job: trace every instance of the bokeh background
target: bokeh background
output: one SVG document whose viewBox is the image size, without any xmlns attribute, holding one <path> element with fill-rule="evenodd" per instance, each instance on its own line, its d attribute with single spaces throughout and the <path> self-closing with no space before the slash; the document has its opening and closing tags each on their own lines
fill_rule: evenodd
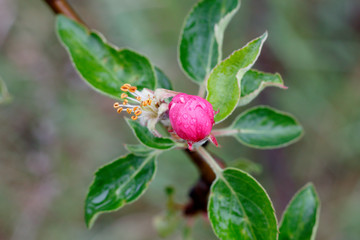
<svg viewBox="0 0 360 240">
<path fill-rule="evenodd" d="M 75 72 L 65 51 L 59 43 L 54 32 L 54 15 L 42 0 L 0 0 L 0 75 L 8 90 L 1 83 L 0 108 L 0 240 L 43 240 L 94 239 L 149 240 L 160 239 L 152 226 L 153 217 L 165 209 L 165 187 L 172 184 L 176 189 L 176 201 L 183 203 L 187 200 L 187 192 L 198 176 L 195 168 L 181 151 L 161 156 L 156 178 L 145 195 L 138 201 L 115 213 L 101 216 L 92 230 L 86 230 L 83 218 L 84 200 L 95 169 L 125 153 L 124 144 L 137 142 L 123 120 L 112 108 L 113 100 L 98 94 L 86 85 Z M 297 143 L 283 149 L 260 151 L 241 146 L 231 138 L 219 138 L 221 148 L 210 147 L 211 151 L 221 156 L 229 163 L 238 158 L 249 159 L 262 166 L 262 172 L 255 175 L 267 190 L 273 201 L 279 217 L 293 194 L 309 181 L 314 183 L 322 202 L 320 223 L 317 240 L 358 240 L 360 232 L 360 0 L 243 0 L 241 8 L 230 24 L 225 34 L 224 57 L 267 30 L 270 35 L 255 68 L 262 70 L 281 73 L 289 90 L 268 88 L 250 105 L 265 104 L 294 114 L 304 126 L 306 135 Z M 147 56 L 172 79 L 176 90 L 193 94 L 197 93 L 196 85 L 187 79 L 178 66 L 177 46 L 182 23 L 189 10 L 198 1 L 192 0 L 71 0 L 70 2 L 88 25 L 103 33 L 109 41 L 121 47 L 129 47 Z M 194 240 L 215 239 L 207 222 L 199 218 L 195 221 Z M 183 224 L 176 233 L 167 239 L 181 239 Z M 245 107 L 238 110 L 223 126 L 228 125 Z"/>
</svg>

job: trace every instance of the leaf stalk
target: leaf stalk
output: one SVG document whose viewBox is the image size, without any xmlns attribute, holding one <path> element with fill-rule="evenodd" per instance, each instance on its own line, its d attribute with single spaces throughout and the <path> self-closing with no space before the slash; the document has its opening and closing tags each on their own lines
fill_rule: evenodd
<svg viewBox="0 0 360 240">
<path fill-rule="evenodd" d="M 200 153 L 207 163 L 209 165 L 216 175 L 217 176 L 223 175 L 222 174 L 222 169 L 216 161 L 206 150 L 206 149 L 200 146 L 197 150 Z"/>
</svg>

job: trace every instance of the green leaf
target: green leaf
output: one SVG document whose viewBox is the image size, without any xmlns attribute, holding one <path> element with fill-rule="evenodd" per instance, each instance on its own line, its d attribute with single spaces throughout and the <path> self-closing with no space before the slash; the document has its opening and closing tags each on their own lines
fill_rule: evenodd
<svg viewBox="0 0 360 240">
<path fill-rule="evenodd" d="M 125 147 L 127 150 L 134 154 L 138 156 L 146 156 L 153 152 L 155 150 L 153 149 L 141 144 L 131 145 L 133 144 L 126 144 Z"/>
<path fill-rule="evenodd" d="M 58 15 L 56 23 L 57 33 L 59 38 L 64 46 L 68 51 L 75 67 L 84 80 L 98 91 L 109 96 L 116 98 L 120 98 L 121 92 L 120 87 L 126 83 L 136 86 L 140 89 L 145 88 L 154 89 L 156 84 L 156 79 L 153 67 L 147 58 L 137 53 L 127 49 L 119 49 L 107 43 L 103 37 L 94 32 L 90 32 L 82 25 L 62 15 Z"/>
<path fill-rule="evenodd" d="M 87 225 L 90 229 L 98 215 L 102 213 L 118 210 L 126 204 L 130 203 L 136 200 L 144 193 L 155 174 L 156 166 L 156 155 L 142 156 L 137 156 L 133 154 L 129 154 L 129 155 L 122 157 L 99 169 L 95 174 L 95 178 L 89 189 L 85 205 L 85 219 Z"/>
<path fill-rule="evenodd" d="M 241 96 L 239 101 L 238 106 L 242 106 L 247 104 L 251 102 L 255 97 L 257 97 L 262 90 L 267 87 L 272 86 L 281 88 L 285 89 L 288 88 L 284 86 L 283 81 L 279 73 L 274 74 L 262 72 L 257 70 L 252 69 L 247 72 L 246 73 L 241 80 L 240 84 L 241 86 Z"/>
<path fill-rule="evenodd" d="M 294 117 L 288 114 L 271 108 L 266 106 L 258 106 L 245 112 L 238 116 L 226 132 L 226 135 L 232 135 L 240 142 L 250 147 L 265 149 L 283 147 L 295 142 L 302 136 L 303 130 L 301 126 Z"/>
<path fill-rule="evenodd" d="M 238 0 L 203 0 L 193 7 L 193 8 L 185 20 L 181 36 L 179 48 L 179 57 L 181 65 L 184 71 L 189 77 L 191 79 L 198 83 L 202 83 L 206 78 L 212 69 L 222 58 L 222 51 L 223 35 L 226 27 L 233 16 L 239 8 L 240 4 Z"/>
<path fill-rule="evenodd" d="M 320 202 L 314 187 L 312 184 L 308 184 L 300 190 L 293 198 L 290 202 L 285 211 L 280 225 L 279 232 L 279 240 L 314 240 L 319 222 Z"/>
<path fill-rule="evenodd" d="M 11 97 L 9 93 L 6 85 L 2 78 L 0 76 L 0 104 L 5 103 L 11 100 Z"/>
<path fill-rule="evenodd" d="M 132 129 L 135 135 L 139 140 L 140 142 L 148 147 L 162 150 L 169 149 L 175 146 L 175 142 L 168 138 L 162 138 L 154 136 L 148 129 L 147 127 L 141 125 L 139 122 L 128 119 L 126 119 L 126 120 L 128 124 Z"/>
<path fill-rule="evenodd" d="M 244 74 L 253 66 L 259 55 L 264 42 L 268 36 L 266 31 L 262 36 L 250 42 L 241 49 L 236 51 L 223 61 L 216 66 L 210 74 L 207 83 L 207 89 L 208 91 L 207 100 L 212 104 L 215 111 L 219 110 L 219 113 L 215 115 L 215 122 L 219 123 L 229 116 L 235 109 L 239 101 L 241 93 L 240 82 Z"/>
<path fill-rule="evenodd" d="M 162 88 L 170 90 L 173 90 L 172 84 L 168 77 L 157 67 L 155 67 L 155 71 L 157 79 L 157 84 L 156 88 Z"/>
<path fill-rule="evenodd" d="M 210 221 L 215 234 L 222 240 L 246 239 L 249 240 L 275 240 L 277 235 L 277 221 L 273 207 L 268 195 L 259 183 L 252 177 L 246 173 L 236 169 L 226 168 L 218 177 L 212 185 L 208 208 Z"/>
</svg>

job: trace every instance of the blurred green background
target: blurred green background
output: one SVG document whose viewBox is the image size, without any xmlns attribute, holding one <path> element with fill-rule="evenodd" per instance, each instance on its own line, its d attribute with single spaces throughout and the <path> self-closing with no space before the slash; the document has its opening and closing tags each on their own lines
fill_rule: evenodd
<svg viewBox="0 0 360 240">
<path fill-rule="evenodd" d="M 65 51 L 59 43 L 54 32 L 54 15 L 42 0 L 0 0 L 0 76 L 7 85 L 10 97 L 6 93 L 4 86 L 0 87 L 0 198 L 0 239 L 21 240 L 115 239 L 128 240 L 160 240 L 152 226 L 153 217 L 165 209 L 165 187 L 173 184 L 176 188 L 176 200 L 183 203 L 187 201 L 187 192 L 198 176 L 195 168 L 180 150 L 175 154 L 167 153 L 161 156 L 156 178 L 145 195 L 138 201 L 115 213 L 101 216 L 92 230 L 86 230 L 83 218 L 83 203 L 94 172 L 100 166 L 125 153 L 124 143 L 137 143 L 123 120 L 112 108 L 113 101 L 95 92 L 82 81 L 74 70 Z M 318 240 L 359 240 L 360 233 L 360 0 L 244 0 L 240 10 L 227 29 L 224 42 L 224 56 L 241 47 L 248 41 L 269 30 L 269 37 L 255 68 L 262 70 L 282 73 L 288 91 L 274 88 L 266 89 L 251 105 L 266 104 L 294 114 L 304 126 L 305 135 L 299 142 L 284 149 L 262 151 L 249 149 L 228 138 L 218 138 L 221 148 L 210 147 L 211 151 L 229 162 L 238 158 L 246 158 L 262 165 L 263 171 L 255 176 L 267 190 L 273 201 L 279 217 L 293 194 L 307 182 L 312 181 L 316 185 L 322 204 Z M 192 0 L 70 0 L 72 4 L 88 25 L 103 33 L 109 41 L 121 47 L 131 48 L 146 55 L 172 79 L 176 90 L 196 95 L 198 89 L 180 70 L 177 59 L 177 45 L 182 23 L 189 10 L 198 1 Z M 195 223 L 194 236 L 196 240 L 215 239 L 207 222 L 199 218 Z M 227 126 L 246 107 L 237 110 L 231 119 L 220 125 Z M 181 230 L 167 239 L 181 239 Z"/>
</svg>

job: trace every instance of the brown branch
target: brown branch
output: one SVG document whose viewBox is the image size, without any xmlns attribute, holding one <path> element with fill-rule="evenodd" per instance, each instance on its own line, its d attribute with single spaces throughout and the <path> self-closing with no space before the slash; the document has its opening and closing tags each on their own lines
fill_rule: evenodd
<svg viewBox="0 0 360 240">
<path fill-rule="evenodd" d="M 206 212 L 207 210 L 208 195 L 209 195 L 211 185 L 214 180 L 216 176 L 212 169 L 198 152 L 194 151 L 184 150 L 188 155 L 193 163 L 197 168 L 200 174 L 200 177 L 196 184 L 192 187 L 189 193 L 190 201 L 186 206 L 183 213 L 187 216 L 191 216 L 196 214 L 200 212 Z M 74 20 L 79 22 L 86 26 L 84 22 L 65 0 L 44 0 L 49 6 L 56 14 L 63 14 Z M 223 167 L 224 165 L 223 161 L 216 157 L 214 157 L 217 162 Z"/>
<path fill-rule="evenodd" d="M 216 175 L 215 174 L 210 167 L 203 158 L 197 151 L 191 151 L 187 149 L 185 151 L 188 155 L 193 163 L 197 168 L 200 174 L 200 176 L 198 180 L 195 184 L 190 190 L 189 194 L 190 200 L 186 205 L 184 209 L 184 215 L 189 216 L 195 215 L 200 212 L 206 212 L 207 210 L 208 194 L 209 196 L 210 188 L 212 183 L 215 179 Z"/>
<path fill-rule="evenodd" d="M 53 11 L 57 14 L 62 14 L 86 26 L 85 22 L 84 22 L 74 10 L 68 3 L 66 0 L 44 0 Z"/>
<path fill-rule="evenodd" d="M 206 161 L 199 152 L 186 149 L 185 151 L 190 158 L 192 162 L 197 168 L 200 174 L 200 177 L 196 183 L 191 189 L 189 193 L 190 201 L 185 207 L 184 211 L 184 215 L 191 216 L 201 212 L 206 213 L 207 209 L 208 198 L 211 186 L 216 177 L 215 173 L 213 171 Z M 221 159 L 216 156 L 212 155 L 213 157 L 222 168 L 226 166 Z"/>
</svg>

